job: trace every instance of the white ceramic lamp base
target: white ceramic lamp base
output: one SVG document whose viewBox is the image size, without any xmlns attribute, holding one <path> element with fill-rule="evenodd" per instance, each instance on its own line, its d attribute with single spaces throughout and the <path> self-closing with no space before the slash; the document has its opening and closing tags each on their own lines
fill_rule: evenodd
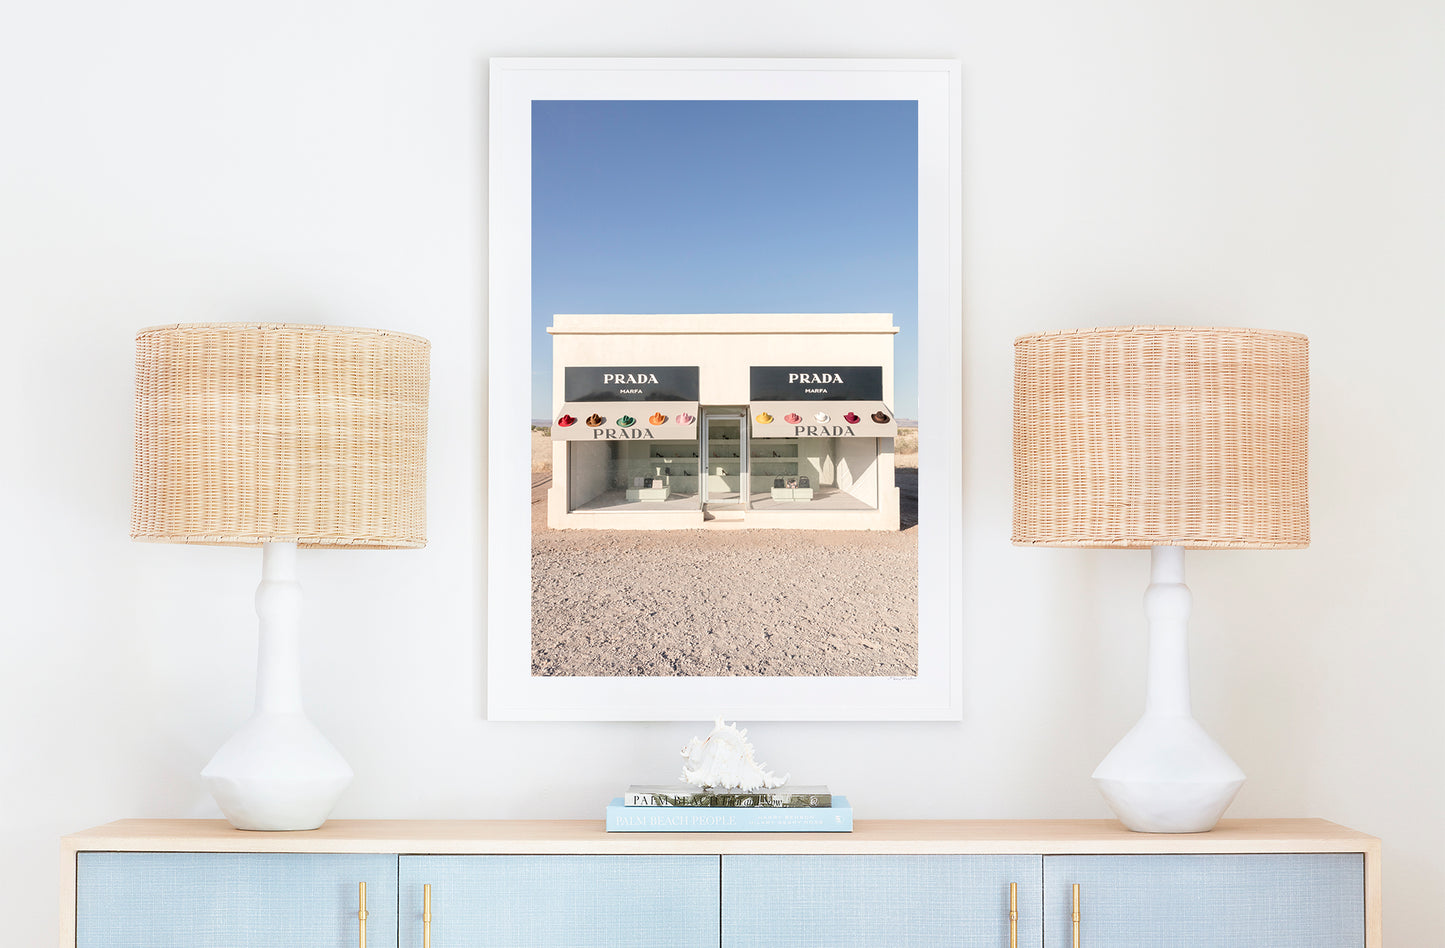
<svg viewBox="0 0 1445 948">
<path fill-rule="evenodd" d="M 295 578 L 295 543 L 266 543 L 263 548 L 263 578 L 255 596 L 260 627 L 255 714 L 215 755 L 200 775 L 229 822 L 240 830 L 313 830 L 323 824 L 354 775 L 344 759 L 305 715 L 300 698 L 300 631 L 301 589 Z"/>
<path fill-rule="evenodd" d="M 1102 795 L 1126 827 L 1137 832 L 1188 833 L 1209 831 L 1216 825 L 1246 779 L 1242 771 L 1191 715 L 1187 629 L 1191 598 L 1184 581 L 1182 547 L 1156 547 L 1152 548 L 1151 583 L 1144 600 L 1150 628 L 1148 696 L 1144 715 L 1100 764 L 1093 775 Z"/>
</svg>

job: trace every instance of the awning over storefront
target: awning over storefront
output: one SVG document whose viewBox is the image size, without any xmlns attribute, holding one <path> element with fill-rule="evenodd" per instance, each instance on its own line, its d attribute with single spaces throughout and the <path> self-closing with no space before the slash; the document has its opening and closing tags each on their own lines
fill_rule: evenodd
<svg viewBox="0 0 1445 948">
<path fill-rule="evenodd" d="M 754 401 L 749 405 L 752 438 L 877 437 L 896 437 L 897 423 L 892 410 L 881 401 L 871 400 L 846 401 L 836 400 L 822 401 L 793 400 L 789 401 Z"/>
<path fill-rule="evenodd" d="M 552 419 L 551 436 L 553 440 L 577 441 L 670 440 L 692 440 L 698 437 L 698 386 L 699 370 L 697 366 L 610 365 L 576 366 L 564 366 L 564 404 Z"/>
<path fill-rule="evenodd" d="M 751 430 L 753 438 L 895 437 L 898 430 L 892 411 L 884 402 L 884 374 L 882 365 L 790 365 L 752 366 L 750 370 L 750 404 Z"/>
<path fill-rule="evenodd" d="M 584 401 L 565 403 L 552 420 L 551 435 L 553 440 L 575 441 L 632 440 L 695 440 L 698 436 L 698 403 L 694 401 Z"/>
</svg>

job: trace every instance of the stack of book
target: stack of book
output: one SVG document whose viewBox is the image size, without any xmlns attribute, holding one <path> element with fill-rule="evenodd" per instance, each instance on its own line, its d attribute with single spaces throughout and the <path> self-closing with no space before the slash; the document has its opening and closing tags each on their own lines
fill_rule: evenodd
<svg viewBox="0 0 1445 948">
<path fill-rule="evenodd" d="M 769 790 L 739 791 L 699 789 L 683 785 L 665 786 L 634 786 L 623 797 L 615 798 L 607 808 L 606 827 L 608 832 L 850 832 L 852 828 L 852 809 L 846 798 L 832 794 L 823 786 L 783 787 Z"/>
</svg>

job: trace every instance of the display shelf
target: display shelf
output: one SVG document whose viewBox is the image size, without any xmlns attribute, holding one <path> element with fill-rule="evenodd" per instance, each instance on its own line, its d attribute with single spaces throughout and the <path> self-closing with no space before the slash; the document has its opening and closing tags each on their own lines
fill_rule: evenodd
<svg viewBox="0 0 1445 948">
<path fill-rule="evenodd" d="M 761 464 L 787 464 L 795 467 L 800 463 L 799 452 L 799 446 L 796 442 L 792 442 L 769 445 L 755 442 L 751 447 L 750 457 L 754 465 Z M 771 454 L 760 454 L 759 451 L 769 451 Z"/>
<path fill-rule="evenodd" d="M 772 495 L 774 500 L 793 499 L 790 495 L 785 498 L 778 495 L 774 486 L 774 479 L 780 477 L 795 477 L 799 475 L 802 461 L 799 456 L 799 447 L 796 442 L 767 444 L 760 444 L 755 441 L 752 446 L 750 457 L 751 488 L 753 492 L 764 491 L 773 491 Z M 771 453 L 760 455 L 757 451 L 766 451 Z"/>
<path fill-rule="evenodd" d="M 700 458 L 694 457 L 681 457 L 669 454 L 664 455 L 623 458 L 616 469 L 613 488 L 624 490 L 627 502 L 664 501 L 694 494 L 698 491 Z M 661 484 L 639 487 L 635 480 L 639 478 L 652 482 L 661 480 Z"/>
</svg>

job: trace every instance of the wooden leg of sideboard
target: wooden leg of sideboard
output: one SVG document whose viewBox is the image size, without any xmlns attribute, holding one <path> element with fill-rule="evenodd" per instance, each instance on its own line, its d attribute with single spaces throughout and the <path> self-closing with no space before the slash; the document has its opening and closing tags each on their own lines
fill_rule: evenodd
<svg viewBox="0 0 1445 948">
<path fill-rule="evenodd" d="M 62 843 L 61 850 L 60 869 L 59 944 L 60 948 L 76 948 L 77 867 L 77 851 L 70 845 Z"/>
<path fill-rule="evenodd" d="M 1382 890 L 1381 883 L 1381 848 L 1377 843 L 1365 853 L 1365 914 L 1366 948 L 1383 948 Z"/>
</svg>

